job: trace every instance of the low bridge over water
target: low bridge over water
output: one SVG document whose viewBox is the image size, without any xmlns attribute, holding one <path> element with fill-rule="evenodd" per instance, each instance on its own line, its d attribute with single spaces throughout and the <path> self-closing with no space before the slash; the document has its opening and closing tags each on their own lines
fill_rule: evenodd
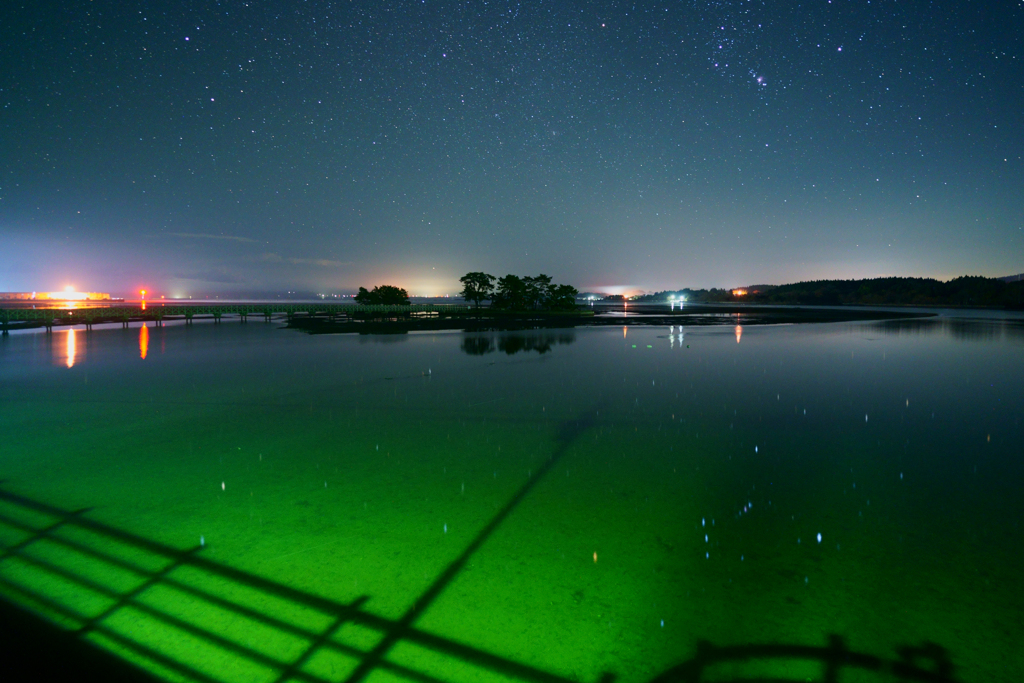
<svg viewBox="0 0 1024 683">
<path fill-rule="evenodd" d="M 235 317 L 245 323 L 249 316 L 258 316 L 269 322 L 276 316 L 291 320 L 297 316 L 313 318 L 357 320 L 393 317 L 444 317 L 463 314 L 471 308 L 465 304 L 420 304 L 393 306 L 377 306 L 312 302 L 308 303 L 185 304 L 173 304 L 161 303 L 113 306 L 32 308 L 22 307 L 0 308 L 0 324 L 3 334 L 7 334 L 12 325 L 22 328 L 31 327 L 46 327 L 47 332 L 52 332 L 53 326 L 84 325 L 90 330 L 94 324 L 120 323 L 124 328 L 133 322 L 152 322 L 159 326 L 169 320 L 183 320 L 190 325 L 194 319 L 211 319 L 218 324 L 224 316 Z"/>
</svg>

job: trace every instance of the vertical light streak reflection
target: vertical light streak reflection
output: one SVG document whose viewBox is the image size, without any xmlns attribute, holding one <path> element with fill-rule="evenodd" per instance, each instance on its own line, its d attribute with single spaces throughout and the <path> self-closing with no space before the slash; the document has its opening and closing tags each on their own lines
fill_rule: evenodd
<svg viewBox="0 0 1024 683">
<path fill-rule="evenodd" d="M 740 343 L 742 334 L 742 326 L 736 324 L 735 328 L 735 332 L 736 340 L 737 344 Z"/>
<path fill-rule="evenodd" d="M 76 331 L 73 329 L 69 329 L 67 333 L 66 342 L 66 365 L 68 369 L 74 366 L 76 355 Z"/>
<path fill-rule="evenodd" d="M 139 344 L 141 359 L 145 360 L 148 352 L 149 338 L 148 328 L 144 322 L 140 329 Z"/>
</svg>

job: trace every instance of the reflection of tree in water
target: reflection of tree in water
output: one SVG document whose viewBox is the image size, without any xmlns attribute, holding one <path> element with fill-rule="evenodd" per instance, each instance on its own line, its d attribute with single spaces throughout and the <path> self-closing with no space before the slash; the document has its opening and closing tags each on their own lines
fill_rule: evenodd
<svg viewBox="0 0 1024 683">
<path fill-rule="evenodd" d="M 528 352 L 532 351 L 541 354 L 551 351 L 554 346 L 572 344 L 576 341 L 575 333 L 564 331 L 557 332 L 541 331 L 532 331 L 493 335 L 470 335 L 463 338 L 461 349 L 469 355 L 483 355 L 496 351 L 500 351 L 510 355 L 522 352 Z"/>
<path fill-rule="evenodd" d="M 482 336 L 468 336 L 463 338 L 462 343 L 462 351 L 470 355 L 483 355 L 494 350 L 493 342 L 491 338 Z"/>
</svg>

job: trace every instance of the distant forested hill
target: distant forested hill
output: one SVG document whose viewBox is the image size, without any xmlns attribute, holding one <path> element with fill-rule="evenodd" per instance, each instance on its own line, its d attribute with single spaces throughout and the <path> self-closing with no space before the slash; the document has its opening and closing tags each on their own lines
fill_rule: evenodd
<svg viewBox="0 0 1024 683">
<path fill-rule="evenodd" d="M 668 300 L 670 295 L 685 295 L 688 301 L 713 303 L 730 302 L 745 302 L 763 304 L 842 305 L 856 304 L 867 305 L 914 305 L 1024 308 L 1024 281 L 1014 281 L 976 276 L 963 276 L 947 282 L 926 278 L 904 278 L 896 277 L 859 280 L 822 280 L 777 286 L 759 285 L 745 288 L 746 294 L 738 295 L 729 290 L 681 290 L 677 292 L 663 292 L 643 297 L 647 300 Z"/>
<path fill-rule="evenodd" d="M 805 282 L 785 285 L 767 291 L 748 294 L 746 298 L 752 302 L 767 303 L 903 305 L 934 305 L 1024 307 L 1024 283 L 974 276 L 963 276 L 947 282 L 923 278 L 882 278 L 866 280 L 845 280 Z"/>
</svg>

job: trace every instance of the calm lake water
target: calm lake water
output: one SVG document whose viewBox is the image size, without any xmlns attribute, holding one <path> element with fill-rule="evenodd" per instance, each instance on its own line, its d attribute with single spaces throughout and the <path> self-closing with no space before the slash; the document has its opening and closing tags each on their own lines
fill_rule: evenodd
<svg viewBox="0 0 1024 683">
<path fill-rule="evenodd" d="M 0 593 L 173 680 L 262 681 L 371 680 L 597 682 L 607 673 L 623 683 L 644 683 L 694 657 L 700 640 L 719 646 L 758 644 L 781 646 L 754 660 L 728 659 L 707 666 L 700 679 L 823 679 L 823 656 L 785 656 L 784 645 L 824 647 L 837 635 L 847 649 L 889 661 L 899 659 L 967 681 L 1017 681 L 1024 670 L 1024 592 L 1021 588 L 1024 457 L 1024 321 L 993 314 L 987 319 L 933 319 L 784 326 L 620 327 L 491 334 L 309 335 L 261 323 L 15 333 L 0 341 L 0 546 Z M 896 680 L 895 675 L 850 666 L 838 680 Z"/>
</svg>

